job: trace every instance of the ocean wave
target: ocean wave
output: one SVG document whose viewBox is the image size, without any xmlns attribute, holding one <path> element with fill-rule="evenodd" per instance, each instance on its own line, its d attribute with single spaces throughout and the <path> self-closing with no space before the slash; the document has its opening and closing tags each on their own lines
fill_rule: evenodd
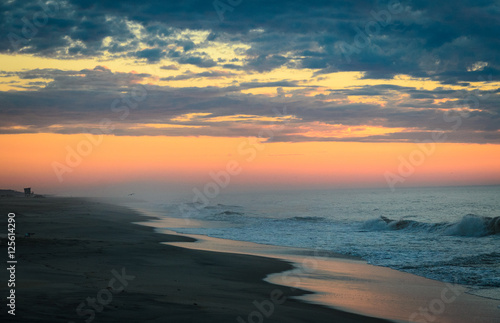
<svg viewBox="0 0 500 323">
<path fill-rule="evenodd" d="M 246 214 L 242 211 L 242 207 L 234 205 L 223 205 L 225 204 L 208 205 L 198 202 L 193 202 L 191 203 L 186 203 L 178 204 L 179 215 L 185 218 L 189 218 L 201 220 L 226 221 L 232 221 L 234 218 L 237 221 Z"/>
<path fill-rule="evenodd" d="M 454 257 L 448 260 L 442 261 L 436 261 L 428 263 L 423 263 L 416 265 L 404 265 L 397 267 L 400 269 L 412 269 L 428 267 L 463 266 L 461 267 L 475 267 L 479 266 L 484 267 L 493 266 L 497 267 L 500 263 L 500 252 L 492 252 L 488 253 L 466 256 L 460 256 Z"/>
<path fill-rule="evenodd" d="M 500 278 L 498 274 L 498 270 L 500 263 L 500 253 L 494 252 L 465 256 L 459 256 L 440 261 L 435 261 L 429 260 L 418 264 L 408 265 L 405 264 L 393 266 L 392 268 L 420 275 L 425 277 L 442 281 L 452 282 L 466 285 L 479 287 L 496 288 L 500 287 Z"/>
<path fill-rule="evenodd" d="M 427 223 L 405 219 L 395 220 L 382 216 L 380 218 L 371 220 L 364 222 L 362 226 L 363 230 L 371 231 L 394 230 L 402 230 L 421 231 L 431 233 L 440 233 L 446 235 L 470 237 L 480 237 L 498 234 L 500 233 L 500 217 L 484 217 L 472 214 L 468 214 L 459 221 L 454 223 L 449 223 L 445 222 L 439 223 Z"/>
<path fill-rule="evenodd" d="M 490 252 L 492 253 L 479 254 L 479 255 L 455 257 L 449 262 L 453 265 L 473 266 L 480 265 L 482 266 L 487 265 L 498 265 L 500 262 L 500 252 Z"/>
<path fill-rule="evenodd" d="M 300 221 L 311 221 L 315 222 L 320 221 L 324 221 L 325 219 L 324 217 L 314 216 L 294 216 L 296 217 L 288 218 L 289 220 Z"/>
<path fill-rule="evenodd" d="M 450 235 L 467 236 L 483 236 L 496 234 L 500 233 L 500 217 L 493 217 L 495 218 L 477 216 L 472 214 L 470 214 L 462 218 L 460 222 L 453 224 L 447 228 L 445 233 Z"/>
<path fill-rule="evenodd" d="M 236 205 L 227 205 L 219 203 L 215 205 L 210 205 L 203 207 L 206 209 L 212 209 L 229 208 L 237 208 L 241 209 L 243 207 Z"/>
<path fill-rule="evenodd" d="M 242 215 L 245 213 L 239 212 L 234 211 L 226 210 L 218 213 L 216 214 L 218 215 Z"/>
</svg>

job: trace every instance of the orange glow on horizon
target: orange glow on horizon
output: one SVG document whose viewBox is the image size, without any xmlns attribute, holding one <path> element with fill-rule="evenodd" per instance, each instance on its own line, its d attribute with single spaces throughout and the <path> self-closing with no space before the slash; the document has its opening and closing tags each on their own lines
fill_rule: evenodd
<svg viewBox="0 0 500 323">
<path fill-rule="evenodd" d="M 46 134 L 0 135 L 0 144 L 8 153 L 0 162 L 3 173 L 1 181 L 3 188 L 16 188 L 31 185 L 54 191 L 90 185 L 123 183 L 140 180 L 148 182 L 197 183 L 202 184 L 212 179 L 208 174 L 223 171 L 229 161 L 235 161 L 243 171 L 233 179 L 235 187 L 266 184 L 270 187 L 300 187 L 387 186 L 384 173 L 391 172 L 397 175 L 401 159 L 409 160 L 414 151 L 422 151 L 416 144 L 406 143 L 307 142 L 297 143 L 262 143 L 253 138 L 143 136 L 139 137 Z M 500 145 L 460 144 L 441 143 L 435 145 L 433 152 L 426 156 L 421 164 L 415 166 L 414 174 L 405 178 L 403 185 L 433 185 L 500 184 Z M 70 171 L 64 167 L 61 177 L 64 181 L 59 182 L 53 163 L 69 167 Z M 73 154 L 81 152 L 79 161 Z"/>
</svg>

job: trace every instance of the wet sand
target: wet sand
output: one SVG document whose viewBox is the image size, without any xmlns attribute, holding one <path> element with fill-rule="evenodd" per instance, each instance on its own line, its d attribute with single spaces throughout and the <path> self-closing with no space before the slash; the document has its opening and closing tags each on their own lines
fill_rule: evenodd
<svg viewBox="0 0 500 323">
<path fill-rule="evenodd" d="M 315 304 L 320 304 L 358 314 L 389 319 L 396 322 L 473 323 L 500 323 L 500 301 L 471 295 L 465 286 L 441 282 L 384 267 L 374 266 L 361 259 L 324 251 L 274 246 L 220 239 L 197 235 L 184 235 L 196 239 L 196 243 L 172 242 L 167 244 L 193 249 L 263 256 L 294 263 L 295 268 L 285 272 L 276 273 L 267 277 L 266 281 L 287 287 L 298 288 L 314 292 L 299 296 L 298 299 Z M 175 226 L 175 222 L 170 224 Z"/>
<path fill-rule="evenodd" d="M 187 237 L 154 233 L 152 228 L 131 223 L 145 221 L 149 218 L 127 208 L 78 198 L 0 198 L 3 232 L 0 231 L 3 259 L 7 259 L 7 213 L 16 213 L 15 316 L 7 314 L 9 308 L 4 305 L 0 315 L 1 322 L 219 322 L 385 322 L 384 320 L 363 316 L 300 301 L 294 298 L 307 292 L 294 288 L 287 288 L 264 281 L 269 274 L 283 272 L 293 268 L 292 264 L 281 260 L 258 256 L 197 250 L 162 244 L 160 242 L 190 242 L 195 240 Z M 9 271 L 2 270 L 0 291 L 5 300 L 9 293 L 7 286 Z M 35 233 L 25 238 L 25 233 Z"/>
<path fill-rule="evenodd" d="M 193 238 L 197 242 L 170 242 L 166 244 L 192 249 L 253 255 L 277 259 L 293 263 L 294 269 L 267 276 L 266 281 L 284 286 L 284 288 L 298 288 L 313 291 L 297 298 L 315 304 L 320 304 L 354 313 L 375 317 L 384 318 L 399 322 L 470 323 L 500 323 L 500 299 L 480 297 L 470 294 L 470 289 L 462 285 L 446 283 L 383 267 L 371 265 L 359 258 L 321 250 L 315 250 L 267 245 L 248 242 L 227 240 L 192 234 L 183 234 L 183 236 Z M 159 220 L 152 220 L 140 224 L 156 227 L 159 232 L 174 233 L 175 228 L 206 226 L 214 223 L 190 219 L 179 219 L 162 216 L 159 212 L 141 207 L 135 207 L 141 213 L 162 218 Z"/>
</svg>

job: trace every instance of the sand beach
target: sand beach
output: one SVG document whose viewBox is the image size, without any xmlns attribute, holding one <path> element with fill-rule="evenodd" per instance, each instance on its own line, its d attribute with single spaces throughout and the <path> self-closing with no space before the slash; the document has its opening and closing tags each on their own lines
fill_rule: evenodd
<svg viewBox="0 0 500 323">
<path fill-rule="evenodd" d="M 462 322 L 461 318 L 475 317 L 480 322 L 496 322 L 495 302 L 451 290 L 445 291 L 445 284 L 392 270 L 368 265 L 358 259 L 319 257 L 310 251 L 183 235 L 155 233 L 153 228 L 137 224 L 147 222 L 152 219 L 129 208 L 81 198 L 41 198 L 5 197 L 0 200 L 0 207 L 5 234 L 1 235 L 2 249 L 6 258 L 8 237 L 7 230 L 8 214 L 15 214 L 15 291 L 15 316 L 8 313 L 9 307 L 5 306 L 0 315 L 3 322 L 389 322 L 381 318 L 389 318 L 393 321 L 402 321 L 414 312 L 415 323 L 427 320 L 418 310 L 426 305 L 438 306 L 440 297 L 453 298 L 453 302 L 446 303 L 446 309 L 434 317 L 434 322 Z M 1 291 L 4 298 L 9 296 L 9 270 L 3 270 Z M 302 276 L 294 274 L 308 258 L 316 261 L 314 270 L 302 270 Z M 305 290 L 322 291 L 316 295 Z"/>
</svg>

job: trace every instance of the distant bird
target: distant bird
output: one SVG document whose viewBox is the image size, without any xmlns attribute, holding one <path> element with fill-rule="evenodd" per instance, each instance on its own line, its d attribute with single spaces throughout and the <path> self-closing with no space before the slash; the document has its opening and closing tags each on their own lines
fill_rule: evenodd
<svg viewBox="0 0 500 323">
<path fill-rule="evenodd" d="M 131 196 L 132 196 L 136 193 L 132 193 L 130 194 L 128 195 Z"/>
</svg>

